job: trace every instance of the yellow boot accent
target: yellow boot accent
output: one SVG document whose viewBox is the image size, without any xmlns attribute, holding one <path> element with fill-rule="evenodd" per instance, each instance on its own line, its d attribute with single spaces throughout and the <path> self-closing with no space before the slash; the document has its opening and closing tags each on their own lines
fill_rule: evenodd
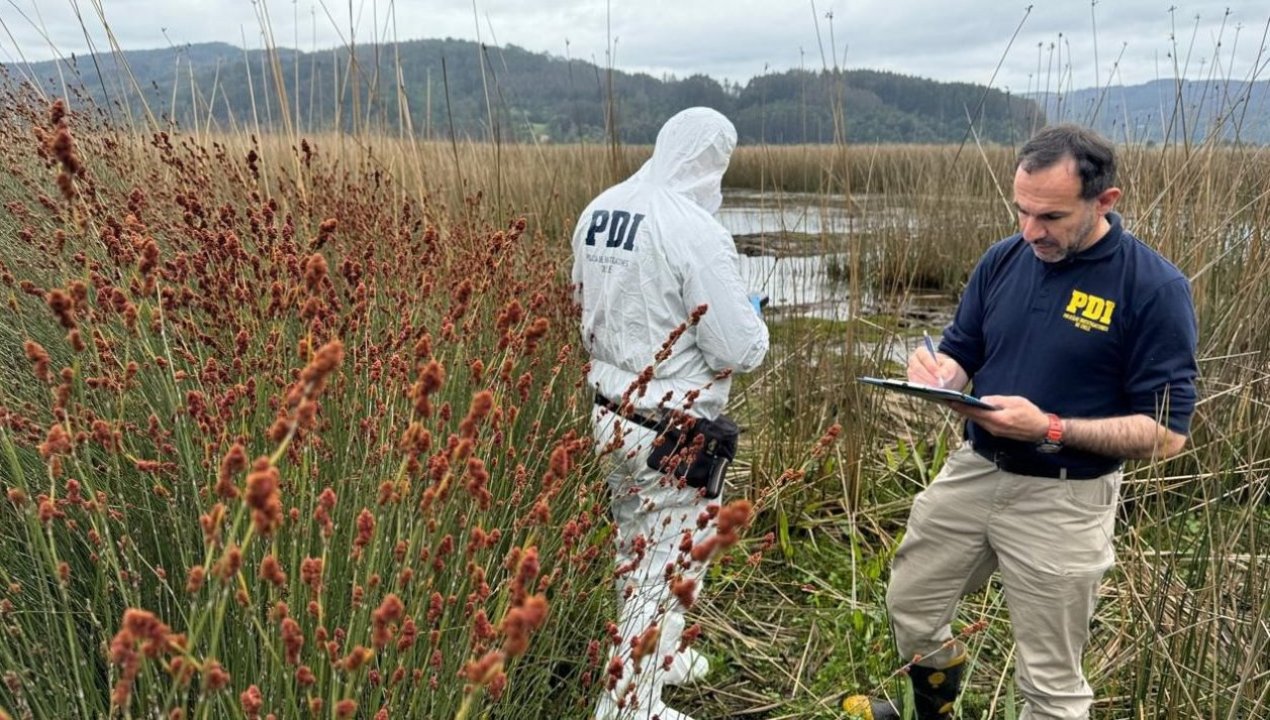
<svg viewBox="0 0 1270 720">
<path fill-rule="evenodd" d="M 877 699 L 862 695 L 848 696 L 843 700 L 842 707 L 847 714 L 848 720 L 900 720 L 901 716 L 897 707 L 889 701 Z"/>
<path fill-rule="evenodd" d="M 909 668 L 909 677 L 912 683 L 914 695 L 914 708 L 916 720 L 952 720 L 952 714 L 962 681 L 968 655 L 963 650 L 951 661 L 939 668 L 932 668 L 920 665 L 914 665 Z"/>
<path fill-rule="evenodd" d="M 859 695 L 846 697 L 842 703 L 842 708 L 852 720 L 873 720 L 870 701 L 867 696 Z"/>
<path fill-rule="evenodd" d="M 872 720 L 872 708 L 869 704 L 869 699 L 863 695 L 853 695 L 842 701 L 842 709 L 847 711 L 847 716 L 852 720 Z"/>
</svg>

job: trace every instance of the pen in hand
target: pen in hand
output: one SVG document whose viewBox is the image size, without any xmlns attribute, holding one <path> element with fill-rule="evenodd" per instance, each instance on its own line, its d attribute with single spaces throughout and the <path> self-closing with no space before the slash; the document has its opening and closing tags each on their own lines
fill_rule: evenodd
<svg viewBox="0 0 1270 720">
<path fill-rule="evenodd" d="M 923 334 L 925 345 L 932 358 L 938 368 L 938 357 L 935 346 L 928 332 L 923 329 Z M 939 387 L 943 387 L 944 383 L 943 379 L 936 374 L 937 383 Z"/>
</svg>

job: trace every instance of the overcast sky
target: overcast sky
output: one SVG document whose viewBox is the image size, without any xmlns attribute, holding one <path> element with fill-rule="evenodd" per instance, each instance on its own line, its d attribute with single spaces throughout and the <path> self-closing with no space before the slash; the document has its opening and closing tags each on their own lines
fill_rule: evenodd
<svg viewBox="0 0 1270 720">
<path fill-rule="evenodd" d="M 616 69 L 684 77 L 698 72 L 743 83 L 754 75 L 800 67 L 876 68 L 942 80 L 988 84 L 1017 93 L 1061 86 L 1063 90 L 1112 83 L 1134 84 L 1174 76 L 1270 79 L 1266 32 L 1270 3 L 1260 0 L 1077 0 L 1041 0 L 1034 5 L 987 0 L 469 0 L 351 0 L 336 0 L 97 0 L 108 24 L 123 49 L 139 49 L 215 41 L 260 48 L 267 25 L 277 45 L 309 50 L 345 44 L 351 36 L 360 44 L 378 40 L 456 37 L 608 64 L 610 50 Z M 98 48 L 105 48 L 103 24 L 91 0 L 0 0 L 0 62 L 43 60 L 60 54 L 84 53 L 87 47 L 76 8 Z"/>
</svg>

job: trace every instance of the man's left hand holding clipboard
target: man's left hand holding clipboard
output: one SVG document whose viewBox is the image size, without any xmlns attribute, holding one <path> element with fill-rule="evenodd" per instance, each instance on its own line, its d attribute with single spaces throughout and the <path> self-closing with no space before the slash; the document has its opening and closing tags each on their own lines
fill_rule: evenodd
<svg viewBox="0 0 1270 720">
<path fill-rule="evenodd" d="M 956 402 L 987 410 L 997 410 L 1001 408 L 971 395 L 954 390 L 896 379 L 885 379 L 865 376 L 857 378 L 860 382 L 924 399 L 940 402 Z"/>
<path fill-rule="evenodd" d="M 907 370 L 907 380 L 892 380 L 864 377 L 859 381 L 888 389 L 935 401 L 959 403 L 965 406 L 985 410 L 1000 410 L 999 406 L 958 391 L 952 388 L 964 388 L 969 382 L 969 375 L 953 358 L 938 353 L 929 333 L 923 332 L 924 351 L 920 349 L 910 354 Z"/>
</svg>

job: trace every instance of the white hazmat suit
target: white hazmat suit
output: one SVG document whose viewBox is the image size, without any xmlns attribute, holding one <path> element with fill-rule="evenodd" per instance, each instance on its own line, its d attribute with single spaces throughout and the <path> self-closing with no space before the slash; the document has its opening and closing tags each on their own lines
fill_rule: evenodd
<svg viewBox="0 0 1270 720">
<path fill-rule="evenodd" d="M 582 309 L 581 338 L 592 359 L 588 380 L 599 395 L 618 404 L 627 396 L 638 414 L 654 419 L 671 407 L 713 420 L 725 409 L 731 385 L 731 372 L 747 372 L 760 365 L 768 349 L 768 330 L 748 299 L 738 271 L 738 260 L 732 236 L 711 216 L 721 206 L 721 181 L 736 143 L 736 131 L 726 117 L 708 108 L 689 108 L 669 119 L 659 132 L 651 159 L 632 177 L 600 194 L 582 213 L 573 236 L 573 280 Z M 667 566 L 675 566 L 671 575 L 700 584 L 706 563 L 692 562 L 680 547 L 687 535 L 697 544 L 713 533 L 710 524 L 700 529 L 698 519 L 713 501 L 648 467 L 647 457 L 656 433 L 597 406 L 593 417 L 597 449 L 606 449 L 611 509 L 616 528 L 620 644 L 614 647 L 602 682 L 615 680 L 614 688 L 601 694 L 596 719 L 691 720 L 663 704 L 662 687 L 703 673 L 705 660 L 690 650 L 680 653 L 685 608 L 668 583 Z M 703 305 L 707 308 L 697 324 L 683 331 L 664 360 L 655 359 L 669 338 Z M 636 665 L 631 656 L 635 638 L 658 637 L 655 651 Z"/>
</svg>

